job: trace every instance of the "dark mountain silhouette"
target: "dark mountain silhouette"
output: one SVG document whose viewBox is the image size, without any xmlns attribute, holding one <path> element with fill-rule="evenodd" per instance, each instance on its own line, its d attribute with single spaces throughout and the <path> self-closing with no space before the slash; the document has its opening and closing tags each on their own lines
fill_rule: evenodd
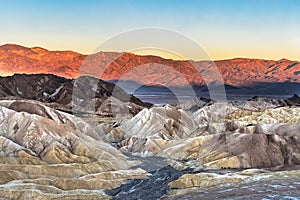
<svg viewBox="0 0 300 200">
<path fill-rule="evenodd" d="M 31 75 L 21 74 L 16 74 L 9 77 L 0 77 L 0 97 L 14 99 L 29 99 L 36 100 L 58 106 L 65 110 L 71 111 L 71 109 L 80 111 L 89 112 L 95 111 L 99 114 L 112 114 L 112 112 L 120 113 L 123 112 L 136 113 L 142 109 L 142 108 L 151 106 L 152 104 L 144 103 L 132 95 L 128 94 L 119 87 L 115 85 L 96 78 L 86 76 L 75 79 L 67 79 L 53 75 L 43 74 L 35 74 Z M 115 106 L 115 110 L 111 110 L 114 108 Z"/>
</svg>

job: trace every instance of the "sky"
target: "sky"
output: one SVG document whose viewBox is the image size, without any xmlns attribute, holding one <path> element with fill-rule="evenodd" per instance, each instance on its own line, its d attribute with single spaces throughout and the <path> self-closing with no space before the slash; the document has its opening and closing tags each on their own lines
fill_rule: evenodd
<svg viewBox="0 0 300 200">
<path fill-rule="evenodd" d="M 189 38 L 202 47 L 211 59 L 215 60 L 239 57 L 271 59 L 277 60 L 284 58 L 295 60 L 300 60 L 300 0 L 294 0 L 205 0 L 191 1 L 173 0 L 154 0 L 144 1 L 140 0 L 114 1 L 88 0 L 84 1 L 68 0 L 11 0 L 0 2 L 0 44 L 12 43 L 31 47 L 38 46 L 53 50 L 71 50 L 86 54 L 91 53 L 104 42 L 118 35 L 131 30 L 152 27 L 170 30 L 177 32 Z M 166 57 L 171 57 L 175 55 L 166 51 L 144 50 L 140 54 L 156 54 Z M 99 49 L 105 51 L 124 51 L 121 41 L 119 44 L 112 46 L 108 49 Z M 195 52 L 191 52 L 187 49 L 184 59 L 196 59 Z"/>
</svg>

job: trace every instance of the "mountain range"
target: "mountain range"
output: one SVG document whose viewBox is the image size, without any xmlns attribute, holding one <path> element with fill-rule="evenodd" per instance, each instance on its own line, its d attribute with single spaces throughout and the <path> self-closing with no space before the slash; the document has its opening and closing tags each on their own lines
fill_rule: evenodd
<svg viewBox="0 0 300 200">
<path fill-rule="evenodd" d="M 134 81 L 141 84 L 159 86 L 184 86 L 190 84 L 198 85 L 219 84 L 223 81 L 225 85 L 240 86 L 248 86 L 257 83 L 278 83 L 290 82 L 292 83 L 300 81 L 300 65 L 299 61 L 293 61 L 285 59 L 277 60 L 270 60 L 243 58 L 238 58 L 225 60 L 209 61 L 173 60 L 150 55 L 146 56 L 136 55 L 132 53 L 100 52 L 89 55 L 85 55 L 71 51 L 52 51 L 39 47 L 29 48 L 13 44 L 0 45 L 0 73 L 3 75 L 11 75 L 16 73 L 39 74 L 37 73 L 53 74 L 67 78 L 75 78 L 84 75 L 95 76 L 104 80 L 117 80 Z"/>
</svg>

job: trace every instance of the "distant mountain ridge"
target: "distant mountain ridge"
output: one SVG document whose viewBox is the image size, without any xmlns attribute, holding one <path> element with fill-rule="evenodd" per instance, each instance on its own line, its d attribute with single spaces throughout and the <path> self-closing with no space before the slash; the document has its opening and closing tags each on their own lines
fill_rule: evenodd
<svg viewBox="0 0 300 200">
<path fill-rule="evenodd" d="M 258 82 L 300 82 L 300 65 L 299 61 L 291 61 L 286 59 L 282 59 L 277 61 L 269 60 L 242 58 L 237 58 L 228 60 L 208 61 L 186 61 L 166 59 L 156 56 L 143 56 L 130 53 L 100 52 L 90 55 L 85 55 L 71 51 L 50 51 L 46 49 L 38 47 L 29 48 L 13 44 L 0 45 L 0 73 L 3 75 L 11 75 L 15 73 L 19 73 L 38 74 L 42 73 L 53 74 L 67 78 L 75 78 L 82 75 L 88 75 L 95 76 L 104 80 L 129 80 L 148 85 L 175 86 L 183 86 L 190 83 L 200 85 L 215 83 L 219 83 L 220 74 L 226 85 L 240 86 L 251 85 Z M 82 64 L 88 57 L 88 63 L 85 68 L 82 68 Z M 103 73 L 97 74 L 97 69 L 102 69 Z"/>
</svg>

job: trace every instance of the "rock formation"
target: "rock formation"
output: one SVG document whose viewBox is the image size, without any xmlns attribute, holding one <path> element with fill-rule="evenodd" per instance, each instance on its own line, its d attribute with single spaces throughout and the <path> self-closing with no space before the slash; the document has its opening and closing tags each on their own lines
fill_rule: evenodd
<svg viewBox="0 0 300 200">
<path fill-rule="evenodd" d="M 86 77 L 80 77 L 76 79 L 67 79 L 53 75 L 41 74 L 33 75 L 17 74 L 10 77 L 0 77 L 0 97 L 7 99 L 32 99 L 47 103 L 48 106 L 68 112 L 75 112 L 90 113 L 102 115 L 131 114 L 137 114 L 142 108 L 151 106 L 151 104 L 144 103 L 132 95 L 128 94 L 120 88 L 112 83 L 109 83 L 95 78 L 84 76 Z"/>
<path fill-rule="evenodd" d="M 195 174 L 184 174 L 178 179 L 169 183 L 171 189 L 164 199 L 227 199 L 228 197 L 241 199 L 242 198 L 261 199 L 266 196 L 280 198 L 298 198 L 297 189 L 299 189 L 298 184 L 299 170 L 295 170 L 279 172 L 273 172 L 268 170 L 256 169 L 248 169 L 243 171 L 213 172 L 203 172 Z"/>
<path fill-rule="evenodd" d="M 39 198 L 44 199 L 110 199 L 112 195 L 116 199 L 128 199 L 154 196 L 159 199 L 162 195 L 178 195 L 226 184 L 247 184 L 250 179 L 254 181 L 262 177 L 259 173 L 269 176 L 285 178 L 274 171 L 286 169 L 300 165 L 300 117 L 299 96 L 279 100 L 255 97 L 246 101 L 219 102 L 202 98 L 175 105 L 154 106 L 143 102 L 111 83 L 87 76 L 70 79 L 44 74 L 30 75 L 16 74 L 12 77 L 0 77 L 0 198 L 15 199 Z M 62 60 L 55 61 L 53 68 L 63 75 L 68 68 L 68 76 L 75 76 L 72 67 L 57 68 L 61 63 L 66 64 L 71 60 L 75 63 L 79 63 L 86 57 L 72 52 L 50 52 L 44 49 L 36 48 L 31 49 L 8 45 L 0 47 L 1 51 L 9 52 L 9 59 L 1 54 L 0 62 L 11 65 L 17 61 L 12 58 L 18 54 L 18 61 L 25 60 L 34 67 L 41 63 L 48 68 L 56 55 Z M 255 64 L 255 70 L 264 70 L 266 66 L 270 70 L 282 70 L 282 76 L 269 76 L 270 80 L 285 80 L 287 76 L 295 70 L 298 64 L 285 60 L 277 61 L 252 61 L 241 59 L 233 59 L 236 67 Z M 138 56 L 127 53 L 112 65 L 111 71 L 127 63 L 123 70 L 130 69 L 137 64 L 150 61 L 161 61 L 177 67 L 186 61 L 165 60 L 157 57 Z M 241 74 L 245 82 L 262 80 L 259 74 L 255 79 Z M 290 81 L 296 80 L 299 73 L 295 73 Z M 192 80 L 201 81 L 190 75 L 185 75 Z M 108 73 L 114 79 L 118 72 Z M 219 62 L 228 68 L 227 61 Z M 224 74 L 233 79 L 230 74 L 227 70 Z M 106 53 L 94 54 L 105 57 Z M 50 62 L 48 53 L 53 56 Z M 148 82 L 154 80 L 145 78 Z M 150 190 L 153 184 L 157 186 Z M 294 176 L 299 179 L 298 173 Z M 265 168 L 260 170 L 252 168 Z"/>
<path fill-rule="evenodd" d="M 0 150 L 1 154 L 0 159 L 0 174 L 1 178 L 0 193 L 2 198 L 18 199 L 37 198 L 47 199 L 52 198 L 57 198 L 110 199 L 102 190 L 114 188 L 132 178 L 146 178 L 147 172 L 139 168 L 128 170 L 139 163 L 135 161 L 130 161 L 119 151 L 108 144 L 104 143 L 98 134 L 91 126 L 81 119 L 69 114 L 55 110 L 46 106 L 39 102 L 31 100 L 0 100 Z"/>
<path fill-rule="evenodd" d="M 137 155 L 150 156 L 155 155 L 185 162 L 189 166 L 209 168 L 240 168 L 263 167 L 272 167 L 280 165 L 300 164 L 298 149 L 300 126 L 299 116 L 300 112 L 299 107 L 279 107 L 271 103 L 265 102 L 249 101 L 244 103 L 214 103 L 211 105 L 205 106 L 193 112 L 180 109 L 168 105 L 164 107 L 154 107 L 150 109 L 145 109 L 131 119 L 122 121 L 117 127 L 109 130 L 106 134 L 106 140 L 113 143 L 117 143 L 121 151 L 130 152 Z"/>
</svg>

